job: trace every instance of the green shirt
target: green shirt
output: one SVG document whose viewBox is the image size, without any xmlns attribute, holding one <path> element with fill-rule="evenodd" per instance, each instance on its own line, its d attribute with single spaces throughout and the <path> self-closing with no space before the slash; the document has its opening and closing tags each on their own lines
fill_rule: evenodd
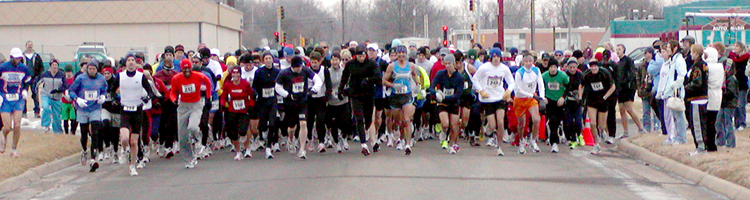
<svg viewBox="0 0 750 200">
<path fill-rule="evenodd" d="M 555 101 L 562 97 L 566 90 L 566 86 L 569 82 L 569 78 L 567 74 L 563 71 L 558 70 L 556 75 L 550 75 L 548 70 L 541 75 L 545 85 L 545 97 Z"/>
</svg>

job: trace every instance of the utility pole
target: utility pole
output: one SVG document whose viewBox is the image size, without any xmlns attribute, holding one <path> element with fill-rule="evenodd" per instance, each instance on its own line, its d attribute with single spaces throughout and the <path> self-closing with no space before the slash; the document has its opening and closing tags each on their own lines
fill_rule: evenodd
<svg viewBox="0 0 750 200">
<path fill-rule="evenodd" d="M 530 9 L 531 17 L 530 15 L 531 22 L 531 28 L 530 41 L 531 39 L 530 46 L 530 50 L 533 50 L 535 47 L 535 43 L 534 38 L 535 34 L 534 21 L 535 23 L 534 16 L 534 4 L 535 0 L 531 0 L 531 11 Z"/>
<path fill-rule="evenodd" d="M 499 9 L 498 20 L 498 41 L 504 43 L 504 12 L 503 8 L 504 0 L 498 0 Z M 502 46 L 506 46 L 508 45 L 504 45 Z"/>
<path fill-rule="evenodd" d="M 426 13 L 424 16 L 424 36 L 422 37 L 427 38 L 429 38 L 429 31 L 428 26 L 429 28 L 428 20 L 428 16 Z"/>
<path fill-rule="evenodd" d="M 282 33 L 281 28 L 281 17 L 280 13 L 277 13 L 277 30 L 276 32 L 280 34 Z M 279 7 L 277 0 L 274 0 L 274 4 L 277 8 L 278 10 L 278 5 Z M 279 12 L 279 10 L 276 11 Z M 278 45 L 278 42 L 277 43 Z"/>
<path fill-rule="evenodd" d="M 341 13 L 342 17 L 341 21 L 342 25 L 342 30 L 341 35 L 342 39 L 342 43 L 346 42 L 345 35 L 345 4 L 344 0 L 341 0 Z"/>
<path fill-rule="evenodd" d="M 568 43 L 566 49 L 575 49 L 573 48 L 572 48 L 573 42 L 571 41 L 572 39 L 572 10 L 570 6 L 566 7 L 564 8 L 566 8 L 568 12 L 567 23 L 568 24 L 567 39 Z M 563 6 L 565 6 L 565 2 L 564 4 L 563 2 Z M 564 0 L 562 1 L 564 2 Z"/>
<path fill-rule="evenodd" d="M 416 37 L 416 10 L 414 7 L 412 15 L 413 21 L 413 33 L 412 37 Z"/>
</svg>

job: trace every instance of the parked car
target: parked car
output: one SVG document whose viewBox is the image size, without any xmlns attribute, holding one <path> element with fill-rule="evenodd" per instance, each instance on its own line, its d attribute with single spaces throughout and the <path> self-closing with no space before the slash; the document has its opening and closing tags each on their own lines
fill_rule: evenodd
<svg viewBox="0 0 750 200">
<path fill-rule="evenodd" d="M 628 54 L 629 57 L 633 60 L 636 67 L 640 67 L 643 64 L 644 60 L 644 54 L 647 47 L 640 47 L 635 49 Z"/>
<path fill-rule="evenodd" d="M 48 69 L 49 69 L 50 61 L 53 59 L 55 59 L 55 56 L 53 54 L 49 53 L 41 53 L 39 54 L 43 62 L 43 66 L 45 71 Z"/>
</svg>

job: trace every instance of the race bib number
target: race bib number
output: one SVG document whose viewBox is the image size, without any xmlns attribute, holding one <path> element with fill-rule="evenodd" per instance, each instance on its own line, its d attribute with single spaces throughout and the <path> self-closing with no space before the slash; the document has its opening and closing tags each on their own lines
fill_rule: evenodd
<svg viewBox="0 0 750 200">
<path fill-rule="evenodd" d="M 275 92 L 274 88 L 263 88 L 262 91 L 262 97 L 264 98 L 268 98 L 273 97 L 275 93 L 273 92 Z"/>
<path fill-rule="evenodd" d="M 338 89 L 332 89 L 332 94 L 331 92 L 332 96 L 337 97 L 338 95 Z"/>
<path fill-rule="evenodd" d="M 465 81 L 464 84 L 464 89 L 469 89 L 469 85 L 468 81 Z"/>
<path fill-rule="evenodd" d="M 245 100 L 233 100 L 232 103 L 234 110 L 241 110 L 246 108 L 245 104 Z"/>
<path fill-rule="evenodd" d="M 84 91 L 84 99 L 88 101 L 93 101 L 97 100 L 98 96 L 98 91 Z"/>
<path fill-rule="evenodd" d="M 443 92 L 445 96 L 451 96 L 455 94 L 455 89 L 443 89 Z"/>
<path fill-rule="evenodd" d="M 137 106 L 124 106 L 123 109 L 124 111 L 128 111 L 133 112 L 137 111 Z"/>
<path fill-rule="evenodd" d="M 217 101 L 212 101 L 211 104 L 211 110 L 218 110 L 219 106 L 219 102 Z"/>
<path fill-rule="evenodd" d="M 13 94 L 6 94 L 5 97 L 7 101 L 15 101 L 19 100 L 19 94 L 15 93 L 11 93 Z"/>
<path fill-rule="evenodd" d="M 295 93 L 302 93 L 304 90 L 304 82 L 299 82 L 301 83 L 294 83 L 292 86 L 292 92 Z"/>
<path fill-rule="evenodd" d="M 277 100 L 278 105 L 279 104 L 283 104 L 283 98 L 280 96 L 276 96 Z"/>
<path fill-rule="evenodd" d="M 604 89 L 604 87 L 602 83 L 603 82 L 594 82 L 596 83 L 592 83 L 591 86 L 593 91 L 600 91 Z"/>
<path fill-rule="evenodd" d="M 182 88 L 182 93 L 192 93 L 196 92 L 196 89 L 195 84 L 190 84 L 186 85 L 183 85 Z"/>
<path fill-rule="evenodd" d="M 548 86 L 549 90 L 559 90 L 560 88 L 560 84 L 557 82 L 552 82 L 548 83 Z"/>
<path fill-rule="evenodd" d="M 408 93 L 408 87 L 404 85 L 400 84 L 396 84 L 395 86 L 394 84 L 394 89 L 396 94 L 404 94 Z"/>
<path fill-rule="evenodd" d="M 488 86 L 492 87 L 497 88 L 501 86 L 501 81 L 502 79 L 498 77 L 493 77 L 495 78 L 489 78 L 488 81 Z"/>
</svg>

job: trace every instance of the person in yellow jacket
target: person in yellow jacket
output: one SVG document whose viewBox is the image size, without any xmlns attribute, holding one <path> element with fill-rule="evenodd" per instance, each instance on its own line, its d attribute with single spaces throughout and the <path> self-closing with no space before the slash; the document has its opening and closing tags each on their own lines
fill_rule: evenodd
<svg viewBox="0 0 750 200">
<path fill-rule="evenodd" d="M 421 87 L 419 91 L 415 91 L 416 95 L 416 108 L 414 116 L 414 126 L 417 131 L 413 135 L 417 140 L 421 141 L 426 137 L 425 129 L 421 128 L 428 125 L 427 116 L 428 111 L 424 111 L 423 107 L 426 101 L 426 91 L 429 87 L 431 81 L 429 75 L 423 67 L 419 66 L 418 67 L 421 77 L 422 82 Z"/>
</svg>

